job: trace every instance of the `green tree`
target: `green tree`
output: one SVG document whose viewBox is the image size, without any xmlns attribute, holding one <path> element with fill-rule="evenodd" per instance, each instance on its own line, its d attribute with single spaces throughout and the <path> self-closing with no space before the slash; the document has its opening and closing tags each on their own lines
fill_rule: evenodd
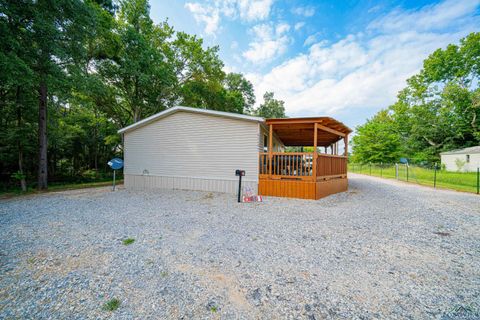
<svg viewBox="0 0 480 320">
<path fill-rule="evenodd" d="M 107 112 L 123 126 L 141 119 L 156 112 L 163 110 L 171 105 L 171 88 L 176 84 L 172 66 L 167 62 L 167 58 L 164 53 L 159 47 L 172 35 L 173 31 L 167 24 L 156 26 L 149 16 L 149 6 L 146 0 L 120 1 L 120 10 L 114 26 L 114 30 L 111 36 L 110 44 L 114 48 L 105 52 L 112 52 L 112 56 L 106 55 L 106 59 L 98 61 L 99 73 L 104 82 L 108 84 L 108 88 L 99 94 L 104 97 L 111 97 L 106 100 L 111 105 L 106 104 Z"/>
<path fill-rule="evenodd" d="M 395 125 L 387 110 L 382 110 L 364 124 L 356 128 L 356 135 L 352 138 L 353 146 L 353 161 L 363 163 L 386 163 L 398 161 L 400 154 L 401 147 L 400 142 L 400 138 L 395 129 Z"/>
<path fill-rule="evenodd" d="M 242 74 L 238 73 L 228 73 L 224 80 L 224 86 L 232 100 L 237 101 L 241 106 L 241 113 L 249 114 L 253 113 L 253 106 L 255 103 L 255 96 L 253 86 Z"/>
<path fill-rule="evenodd" d="M 206 108 L 215 110 L 231 112 L 243 114 L 250 114 L 252 111 L 252 107 L 255 102 L 255 98 L 252 84 L 240 74 L 227 74 L 225 78 L 221 82 L 222 76 L 218 75 L 210 79 L 201 79 L 199 80 L 193 79 L 185 83 L 182 88 L 182 104 L 193 107 Z"/>
<path fill-rule="evenodd" d="M 274 99 L 274 92 L 266 92 L 263 97 L 264 101 L 259 107 L 256 111 L 256 115 L 266 118 L 286 118 L 285 112 L 284 101 L 280 100 Z"/>
<path fill-rule="evenodd" d="M 35 185 L 41 188 L 47 188 L 47 182 L 83 181 L 85 176 L 102 178 L 107 173 L 106 162 L 113 156 L 121 156 L 121 137 L 115 132 L 120 128 L 172 106 L 181 104 L 195 107 L 249 114 L 255 101 L 252 85 L 240 74 L 225 74 L 218 47 L 206 47 L 201 38 L 182 32 L 176 32 L 167 22 L 156 24 L 150 19 L 148 0 L 115 1 L 111 0 L 23 0 L 0 0 L 0 122 L 0 188 L 8 188 L 14 184 L 25 190 L 27 185 Z M 35 174 L 39 178 L 34 182 Z"/>
<path fill-rule="evenodd" d="M 28 17 L 33 16 L 31 4 L 17 1 L 0 1 L 0 25 L 0 41 L 2 45 L 0 51 L 0 108 L 1 112 L 0 139 L 0 170 L 9 170 L 15 179 L 20 181 L 21 189 L 26 191 L 26 175 L 24 163 L 25 156 L 31 157 L 33 150 L 29 138 L 33 138 L 31 133 L 37 129 L 30 124 L 35 123 L 36 118 L 31 116 L 37 112 L 33 106 L 35 102 L 34 86 L 32 65 L 27 64 L 31 53 L 28 49 L 31 35 L 27 30 Z"/>
<path fill-rule="evenodd" d="M 38 95 L 38 137 L 39 149 L 38 172 L 38 189 L 46 189 L 48 177 L 47 140 L 47 118 L 49 94 L 52 99 L 55 98 L 48 89 L 64 87 L 71 73 L 75 71 L 75 62 L 84 52 L 83 44 L 87 34 L 86 29 L 91 17 L 90 12 L 84 2 L 71 0 L 60 0 L 56 1 L 46 0 L 39 0 L 32 3 L 30 22 L 32 27 L 26 29 L 31 31 L 30 44 L 32 59 L 28 61 L 34 73 L 34 80 Z"/>
<path fill-rule="evenodd" d="M 425 60 L 421 71 L 407 80 L 407 87 L 399 92 L 397 102 L 388 108 L 388 115 L 391 119 L 390 126 L 392 131 L 385 131 L 385 127 L 367 123 L 368 130 L 361 130 L 357 133 L 355 151 L 360 153 L 355 158 L 364 161 L 368 158 L 382 159 L 391 158 L 399 151 L 402 156 L 408 157 L 414 162 L 431 162 L 438 161 L 440 152 L 480 144 L 480 89 L 478 88 L 480 56 L 480 33 L 473 33 L 461 40 L 459 45 L 450 44 L 444 49 L 438 49 Z M 367 145 L 374 130 L 394 133 L 400 144 L 399 150 L 395 148 L 378 149 L 379 154 L 373 156 L 370 150 L 367 157 L 365 151 L 371 149 Z"/>
<path fill-rule="evenodd" d="M 480 33 L 473 33 L 460 40 L 460 45 L 448 45 L 446 49 L 438 49 L 424 61 L 423 68 L 418 75 L 414 76 L 407 81 L 408 86 L 400 98 L 410 107 L 410 120 L 414 124 L 410 133 L 413 140 L 417 140 L 419 147 L 423 144 L 418 141 L 423 139 L 429 157 L 433 159 L 437 157 L 439 152 L 446 150 L 474 145 L 480 143 L 479 135 L 480 129 L 480 108 L 475 102 L 479 91 L 478 88 L 480 53 Z"/>
<path fill-rule="evenodd" d="M 227 92 L 222 83 L 225 78 L 225 74 L 223 70 L 223 63 L 218 56 L 219 47 L 214 47 L 203 49 L 203 39 L 181 32 L 177 32 L 176 38 L 173 42 L 170 50 L 174 53 L 172 56 L 171 64 L 175 66 L 175 71 L 178 81 L 178 102 L 182 105 L 200 108 L 206 108 L 216 110 L 242 113 L 242 106 Z"/>
</svg>

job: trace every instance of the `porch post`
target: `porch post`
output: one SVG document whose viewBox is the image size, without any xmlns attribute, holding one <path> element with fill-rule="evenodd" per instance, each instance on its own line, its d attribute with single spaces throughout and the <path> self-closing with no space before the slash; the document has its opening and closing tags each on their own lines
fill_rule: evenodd
<svg viewBox="0 0 480 320">
<path fill-rule="evenodd" d="M 344 156 L 346 156 L 347 158 L 348 154 L 348 135 L 345 135 L 344 140 L 345 149 L 344 152 Z"/>
<path fill-rule="evenodd" d="M 313 177 L 312 180 L 316 181 L 317 165 L 317 160 L 318 156 L 317 151 L 317 146 L 318 128 L 318 123 L 315 122 L 314 125 L 314 143 L 313 164 L 312 173 Z"/>
<path fill-rule="evenodd" d="M 272 158 L 273 140 L 273 126 L 271 123 L 269 126 L 269 141 L 268 148 L 269 166 L 269 178 L 271 178 L 272 172 Z"/>
</svg>

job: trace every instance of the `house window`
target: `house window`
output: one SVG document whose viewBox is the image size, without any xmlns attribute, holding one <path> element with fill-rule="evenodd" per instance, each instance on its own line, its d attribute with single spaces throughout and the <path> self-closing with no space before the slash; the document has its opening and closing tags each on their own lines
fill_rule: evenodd
<svg viewBox="0 0 480 320">
<path fill-rule="evenodd" d="M 470 155 L 466 155 L 466 163 L 469 163 L 470 161 Z"/>
<path fill-rule="evenodd" d="M 266 135 L 264 135 L 263 146 L 264 152 L 267 152 L 268 150 L 268 136 Z"/>
</svg>

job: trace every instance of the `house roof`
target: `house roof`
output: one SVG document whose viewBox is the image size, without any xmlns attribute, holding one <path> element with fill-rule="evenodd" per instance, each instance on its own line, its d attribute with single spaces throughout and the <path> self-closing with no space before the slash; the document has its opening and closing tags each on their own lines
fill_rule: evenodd
<svg viewBox="0 0 480 320">
<path fill-rule="evenodd" d="M 338 141 L 353 131 L 341 122 L 329 117 L 310 117 L 308 118 L 293 118 L 271 119 L 266 120 L 266 125 L 272 125 L 272 129 L 283 143 L 287 146 L 314 146 L 314 132 L 315 124 L 317 124 L 317 146 L 328 146 Z"/>
<path fill-rule="evenodd" d="M 457 154 L 475 154 L 480 153 L 480 146 L 473 146 L 475 147 L 470 147 L 466 148 L 453 150 L 444 152 L 441 152 L 440 155 Z"/>
<path fill-rule="evenodd" d="M 287 146 L 312 146 L 314 137 L 314 127 L 316 122 L 318 127 L 317 138 L 317 146 L 328 146 L 352 132 L 352 130 L 342 123 L 329 117 L 282 118 L 265 119 L 261 117 L 204 109 L 181 106 L 175 106 L 146 118 L 131 125 L 118 130 L 118 133 L 123 133 L 131 131 L 177 112 L 188 112 L 248 121 L 258 122 L 265 126 L 272 124 L 277 137 Z"/>
<path fill-rule="evenodd" d="M 162 118 L 172 114 L 180 111 L 187 112 L 203 114 L 222 117 L 241 120 L 257 122 L 264 122 L 264 119 L 260 117 L 251 116 L 233 113 L 204 109 L 196 108 L 181 106 L 175 106 L 146 118 L 133 124 L 118 130 L 118 133 L 124 133 L 138 128 Z"/>
</svg>

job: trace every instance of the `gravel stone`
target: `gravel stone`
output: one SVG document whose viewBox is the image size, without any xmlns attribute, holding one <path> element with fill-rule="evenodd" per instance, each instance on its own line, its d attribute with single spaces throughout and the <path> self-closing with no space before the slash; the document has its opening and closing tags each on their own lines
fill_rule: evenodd
<svg viewBox="0 0 480 320">
<path fill-rule="evenodd" d="M 480 319 L 480 197 L 476 195 L 428 188 L 389 180 L 350 174 L 349 191 L 316 201 L 268 197 L 261 203 L 237 204 L 235 195 L 176 190 L 131 191 L 120 188 L 114 192 L 107 188 L 87 189 L 20 197 L 0 201 L 0 318 L 41 319 L 368 319 Z M 116 311 L 104 311 L 101 306 L 115 297 L 121 303 Z M 128 237 L 136 240 L 130 245 L 121 244 Z"/>
</svg>

